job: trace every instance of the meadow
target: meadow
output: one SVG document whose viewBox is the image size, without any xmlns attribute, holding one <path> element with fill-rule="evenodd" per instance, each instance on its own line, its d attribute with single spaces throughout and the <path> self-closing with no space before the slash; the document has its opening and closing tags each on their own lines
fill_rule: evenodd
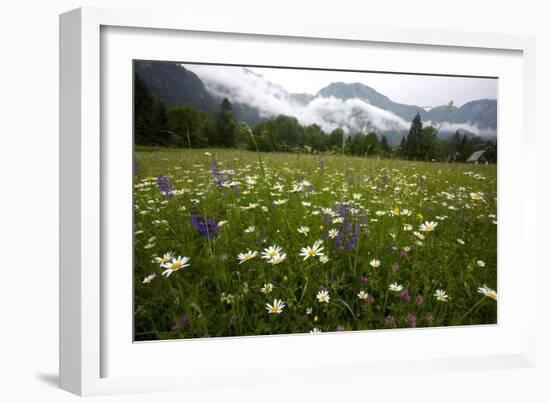
<svg viewBox="0 0 550 403">
<path fill-rule="evenodd" d="M 136 147 L 134 173 L 134 329 L 136 341 L 204 337 L 325 332 L 416 327 L 495 324 L 497 317 L 497 165 L 421 162 L 320 154 L 260 153 L 231 149 L 210 149 L 194 150 Z"/>
</svg>

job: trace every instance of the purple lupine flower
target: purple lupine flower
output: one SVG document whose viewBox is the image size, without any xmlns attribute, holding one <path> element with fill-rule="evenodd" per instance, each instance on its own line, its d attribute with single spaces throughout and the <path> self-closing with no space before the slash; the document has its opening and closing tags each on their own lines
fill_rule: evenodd
<svg viewBox="0 0 550 403">
<path fill-rule="evenodd" d="M 419 296 L 416 296 L 415 300 L 415 304 L 418 305 L 423 305 L 424 301 L 424 299 L 421 295 L 417 295 Z"/>
<path fill-rule="evenodd" d="M 408 253 L 406 251 L 402 250 L 401 249 L 400 255 L 401 259 L 402 257 L 403 259 L 408 257 Z"/>
<path fill-rule="evenodd" d="M 353 250 L 359 237 L 361 229 L 361 225 L 366 223 L 366 218 L 363 209 L 351 203 L 345 202 L 347 203 L 336 203 L 333 209 L 338 213 L 339 217 L 343 218 L 343 222 L 339 224 L 338 230 L 338 234 L 334 239 L 336 246 L 339 250 L 344 250 L 345 247 L 349 250 Z M 325 224 L 330 217 L 326 218 L 324 217 Z M 353 210 L 356 214 L 351 214 Z"/>
<path fill-rule="evenodd" d="M 326 227 L 328 223 L 331 219 L 332 217 L 328 214 L 326 214 L 322 212 L 321 214 L 323 219 L 323 226 Z"/>
<path fill-rule="evenodd" d="M 411 296 L 408 290 L 402 290 L 399 295 L 402 301 L 405 302 L 409 302 L 411 298 Z"/>
<path fill-rule="evenodd" d="M 385 319 L 385 327 L 388 328 L 395 328 L 396 326 L 396 322 L 395 318 L 391 315 L 387 315 Z"/>
<path fill-rule="evenodd" d="M 217 222 L 215 220 L 202 217 L 198 215 L 192 215 L 190 218 L 192 224 L 202 235 L 208 239 L 212 239 L 216 236 L 219 231 L 219 227 Z"/>
<path fill-rule="evenodd" d="M 173 193 L 172 193 L 174 189 L 171 179 L 165 175 L 161 175 L 157 177 L 157 185 L 160 191 L 164 196 L 169 197 L 173 195 Z"/>
<path fill-rule="evenodd" d="M 175 333 L 184 330 L 187 325 L 189 322 L 189 317 L 184 313 L 177 319 L 171 329 L 172 332 Z"/>
<path fill-rule="evenodd" d="M 322 291 L 326 291 L 326 287 L 322 285 L 320 287 L 319 285 L 319 290 Z"/>
<path fill-rule="evenodd" d="M 405 325 L 408 327 L 416 327 L 416 323 L 417 319 L 416 316 L 409 312 L 405 319 Z"/>
<path fill-rule="evenodd" d="M 362 275 L 359 280 L 361 284 L 367 284 L 369 281 L 368 277 L 366 275 Z"/>
<path fill-rule="evenodd" d="M 223 188 L 224 182 L 225 184 L 225 179 L 223 175 L 220 173 L 218 163 L 215 159 L 213 159 L 211 165 L 211 172 L 213 179 L 214 182 L 218 187 Z"/>
</svg>

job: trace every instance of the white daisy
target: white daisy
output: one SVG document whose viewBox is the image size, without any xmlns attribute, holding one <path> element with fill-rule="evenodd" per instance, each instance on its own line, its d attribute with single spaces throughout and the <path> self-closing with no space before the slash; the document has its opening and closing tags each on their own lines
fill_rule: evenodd
<svg viewBox="0 0 550 403">
<path fill-rule="evenodd" d="M 297 229 L 297 232 L 303 234 L 303 235 L 307 235 L 310 231 L 310 228 L 306 226 L 302 226 Z"/>
<path fill-rule="evenodd" d="M 272 245 L 262 251 L 261 256 L 263 259 L 268 260 L 268 261 L 281 254 L 282 251 L 281 247 L 280 247 L 276 245 Z"/>
<path fill-rule="evenodd" d="M 381 263 L 380 260 L 376 259 L 372 259 L 369 263 L 372 267 L 376 268 L 380 266 Z"/>
<path fill-rule="evenodd" d="M 278 299 L 274 299 L 273 301 L 273 305 L 266 303 L 266 310 L 267 310 L 269 314 L 279 314 L 284 310 L 282 309 L 286 306 L 285 303 L 281 301 L 283 300 Z"/>
<path fill-rule="evenodd" d="M 189 257 L 184 257 L 178 256 L 177 258 L 173 258 L 171 262 L 167 262 L 161 265 L 162 267 L 166 269 L 166 270 L 162 272 L 162 275 L 168 277 L 174 272 L 186 267 L 191 266 L 188 263 L 190 259 Z"/>
<path fill-rule="evenodd" d="M 267 294 L 273 291 L 274 285 L 271 283 L 267 283 L 263 285 L 263 286 L 260 290 L 262 293 Z"/>
<path fill-rule="evenodd" d="M 434 296 L 438 301 L 447 302 L 448 296 L 444 290 L 438 289 L 437 289 L 434 294 Z"/>
<path fill-rule="evenodd" d="M 478 288 L 478 292 L 496 301 L 497 301 L 497 292 L 494 290 L 490 288 L 485 285 L 482 285 L 484 286 Z"/>
<path fill-rule="evenodd" d="M 256 226 L 252 225 L 248 227 L 243 231 L 246 233 L 250 233 L 254 232 L 256 228 L 254 227 Z"/>
<path fill-rule="evenodd" d="M 223 291 L 220 298 L 221 302 L 224 302 L 229 305 L 234 303 L 235 301 L 235 296 L 232 294 L 227 294 L 224 292 Z"/>
<path fill-rule="evenodd" d="M 357 295 L 359 299 L 366 301 L 368 299 L 369 295 L 368 293 L 363 290 L 361 290 Z"/>
<path fill-rule="evenodd" d="M 274 256 L 267 262 L 273 265 L 276 265 L 282 263 L 286 258 L 287 257 L 286 253 L 282 253 Z"/>
<path fill-rule="evenodd" d="M 253 209 L 259 206 L 259 204 L 257 203 L 250 203 L 246 206 L 241 206 L 241 209 L 244 210 L 248 210 Z"/>
<path fill-rule="evenodd" d="M 144 278 L 142 282 L 144 284 L 150 283 L 155 277 L 156 279 L 156 275 L 157 274 L 153 273 L 149 275 Z"/>
<path fill-rule="evenodd" d="M 162 266 L 163 264 L 168 262 L 172 260 L 174 257 L 174 252 L 171 252 L 171 251 L 164 254 L 163 257 L 155 257 L 154 259 L 158 264 Z"/>
<path fill-rule="evenodd" d="M 482 193 L 478 192 L 474 192 L 470 193 L 471 200 L 482 200 L 483 198 L 483 197 Z"/>
<path fill-rule="evenodd" d="M 476 262 L 478 266 L 483 268 L 484 267 L 486 266 L 485 262 L 482 260 L 477 260 L 477 262 Z"/>
<path fill-rule="evenodd" d="M 243 264 L 242 263 L 247 261 L 250 260 L 258 255 L 258 252 L 250 250 L 244 253 L 240 253 L 237 257 L 239 261 L 239 264 Z"/>
<path fill-rule="evenodd" d="M 272 188 L 272 190 L 279 191 L 279 192 L 283 191 L 284 186 L 282 184 L 278 183 L 276 183 Z"/>
<path fill-rule="evenodd" d="M 328 237 L 332 239 L 336 238 L 337 237 L 339 233 L 338 229 L 330 229 L 328 232 Z"/>
<path fill-rule="evenodd" d="M 310 334 L 318 334 L 323 332 L 318 328 L 316 327 L 310 331 Z"/>
<path fill-rule="evenodd" d="M 389 286 L 389 290 L 395 292 L 399 292 L 403 290 L 403 286 L 397 283 L 391 283 Z"/>
<path fill-rule="evenodd" d="M 427 221 L 423 223 L 419 226 L 420 231 L 427 232 L 432 232 L 438 224 L 439 223 L 431 221 Z"/>
<path fill-rule="evenodd" d="M 325 255 L 319 257 L 319 261 L 323 264 L 327 263 L 329 261 L 329 257 Z"/>
<path fill-rule="evenodd" d="M 319 302 L 322 302 L 329 303 L 330 299 L 330 295 L 329 295 L 328 291 L 324 290 L 320 290 L 317 294 L 317 296 L 316 296 Z"/>
<path fill-rule="evenodd" d="M 304 257 L 303 261 L 304 260 L 308 259 L 309 257 L 322 256 L 323 256 L 322 250 L 325 249 L 321 246 L 323 242 L 319 240 L 314 243 L 311 247 L 307 246 L 301 249 L 301 253 L 299 255 Z"/>
<path fill-rule="evenodd" d="M 332 217 L 336 216 L 336 212 L 330 208 L 324 208 L 320 211 L 325 215 L 332 216 Z"/>
</svg>

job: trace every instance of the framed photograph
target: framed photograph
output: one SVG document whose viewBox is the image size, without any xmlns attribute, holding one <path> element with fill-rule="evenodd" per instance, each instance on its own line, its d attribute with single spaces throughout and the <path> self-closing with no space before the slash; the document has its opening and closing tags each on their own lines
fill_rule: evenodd
<svg viewBox="0 0 550 403">
<path fill-rule="evenodd" d="M 534 39 L 526 36 L 383 28 L 310 22 L 283 28 L 274 23 L 213 21 L 148 11 L 84 8 L 60 16 L 60 92 L 61 98 L 60 189 L 60 380 L 62 388 L 83 395 L 258 384 L 323 378 L 330 382 L 350 376 L 522 367 L 534 364 L 533 306 L 535 297 L 529 284 L 536 278 L 531 227 L 535 224 L 532 150 L 533 146 Z"/>
</svg>

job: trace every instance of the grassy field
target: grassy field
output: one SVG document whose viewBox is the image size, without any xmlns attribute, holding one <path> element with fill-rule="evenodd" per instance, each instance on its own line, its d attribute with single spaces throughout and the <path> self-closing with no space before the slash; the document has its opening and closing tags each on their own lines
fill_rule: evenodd
<svg viewBox="0 0 550 403">
<path fill-rule="evenodd" d="M 389 328 L 486 324 L 496 323 L 497 306 L 495 289 L 497 284 L 496 166 L 431 163 L 325 155 L 255 153 L 236 150 L 197 150 L 137 148 L 135 170 L 135 339 L 139 340 L 360 330 Z"/>
</svg>

